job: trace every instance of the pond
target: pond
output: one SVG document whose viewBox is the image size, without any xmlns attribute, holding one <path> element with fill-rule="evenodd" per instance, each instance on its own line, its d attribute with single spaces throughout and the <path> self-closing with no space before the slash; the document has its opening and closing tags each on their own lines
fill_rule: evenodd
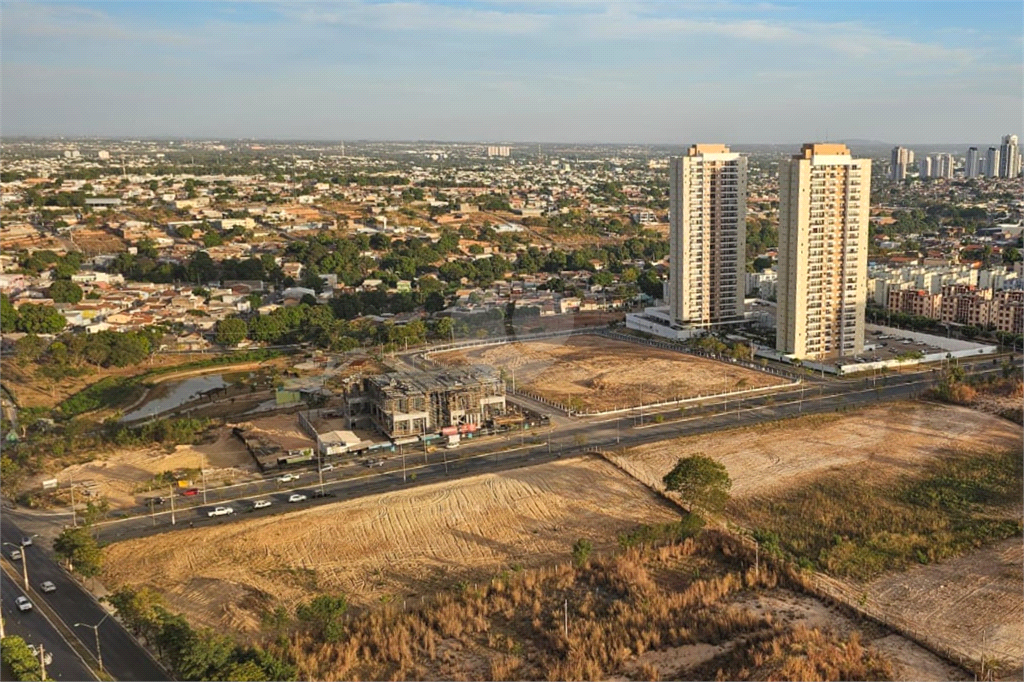
<svg viewBox="0 0 1024 682">
<path fill-rule="evenodd" d="M 147 400 L 134 410 L 121 418 L 120 422 L 129 422 L 149 418 L 171 410 L 198 398 L 202 394 L 208 391 L 229 386 L 221 374 L 192 377 L 179 381 L 162 383 L 151 389 L 147 395 Z"/>
</svg>

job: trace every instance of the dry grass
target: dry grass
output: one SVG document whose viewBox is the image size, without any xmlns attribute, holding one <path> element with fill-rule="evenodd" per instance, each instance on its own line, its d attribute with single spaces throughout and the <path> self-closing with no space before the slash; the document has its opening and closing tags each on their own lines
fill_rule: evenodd
<svg viewBox="0 0 1024 682">
<path fill-rule="evenodd" d="M 486 364 L 505 371 L 510 378 L 514 370 L 517 387 L 554 401 L 584 409 L 601 411 L 639 405 L 641 400 L 646 404 L 737 390 L 782 385 L 786 381 L 778 377 L 726 363 L 703 359 L 671 351 L 589 335 L 576 336 L 450 352 L 433 356 L 440 361 L 455 364 Z"/>
<path fill-rule="evenodd" d="M 298 511 L 284 515 L 118 543 L 106 548 L 107 583 L 149 586 L 162 592 L 173 610 L 184 612 L 195 624 L 255 631 L 261 610 L 266 603 L 295 603 L 325 590 L 345 593 L 356 604 L 367 605 L 393 598 L 397 603 L 466 580 L 471 584 L 515 564 L 530 567 L 567 559 L 577 538 L 590 539 L 597 554 L 616 551 L 618 534 L 635 529 L 639 524 L 677 520 L 678 512 L 604 461 L 590 458 L 563 461 L 496 474 L 491 474 Z"/>
<path fill-rule="evenodd" d="M 702 435 L 664 441 L 627 450 L 625 456 L 630 466 L 649 485 L 657 486 L 680 457 L 701 452 L 725 464 L 733 481 L 732 494 L 734 498 L 774 493 L 831 471 L 850 472 L 856 466 L 857 477 L 878 482 L 889 481 L 895 476 L 918 472 L 939 455 L 958 453 L 964 454 L 1022 449 L 1021 428 L 1001 418 L 962 407 L 927 403 L 907 402 L 869 408 L 846 414 L 817 415 Z"/>
</svg>

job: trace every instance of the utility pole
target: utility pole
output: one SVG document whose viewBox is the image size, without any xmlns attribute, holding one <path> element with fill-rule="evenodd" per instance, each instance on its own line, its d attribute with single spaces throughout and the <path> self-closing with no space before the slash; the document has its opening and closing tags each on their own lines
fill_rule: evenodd
<svg viewBox="0 0 1024 682">
<path fill-rule="evenodd" d="M 47 680 L 46 674 L 45 667 L 45 653 L 44 648 L 41 642 L 38 647 L 39 658 L 40 666 L 40 680 Z"/>
<path fill-rule="evenodd" d="M 565 599 L 564 604 L 564 630 L 565 636 L 568 640 L 568 616 L 567 603 L 567 599 Z"/>
<path fill-rule="evenodd" d="M 176 524 L 175 516 L 174 501 L 175 497 L 173 484 L 170 487 L 171 519 L 172 526 Z"/>
<path fill-rule="evenodd" d="M 640 385 L 640 426 L 643 426 L 643 382 Z"/>
<path fill-rule="evenodd" d="M 319 479 L 320 491 L 322 498 L 324 495 L 323 466 L 322 457 L 322 453 L 319 448 L 317 448 L 318 454 L 318 473 Z"/>
<path fill-rule="evenodd" d="M 75 503 L 74 494 L 74 489 L 73 474 L 70 474 L 71 509 L 72 509 L 73 523 L 73 527 L 77 528 L 77 519 Z"/>
<path fill-rule="evenodd" d="M 81 623 L 77 623 L 73 626 L 77 627 L 79 626 L 92 628 L 94 630 L 95 642 L 96 646 L 97 660 L 100 670 L 104 670 L 103 666 L 100 639 L 98 633 L 98 627 L 110 616 L 107 613 L 96 625 L 92 625 Z"/>
</svg>

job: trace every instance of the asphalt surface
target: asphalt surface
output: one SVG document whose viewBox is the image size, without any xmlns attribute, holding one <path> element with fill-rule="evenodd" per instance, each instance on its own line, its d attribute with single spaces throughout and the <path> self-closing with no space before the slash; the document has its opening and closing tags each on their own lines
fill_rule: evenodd
<svg viewBox="0 0 1024 682">
<path fill-rule="evenodd" d="M 15 599 L 20 596 L 26 596 L 20 584 L 12 580 L 6 572 L 0 572 L 0 608 L 4 617 L 5 636 L 19 635 L 28 643 L 43 646 L 45 652 L 52 654 L 52 662 L 46 665 L 46 677 L 61 681 L 73 681 L 96 680 L 96 677 L 55 627 L 39 609 L 38 604 L 40 599 L 48 599 L 54 594 L 37 596 L 33 594 L 26 595 L 35 606 L 32 610 L 23 613 L 15 606 Z M 16 567 L 20 572 L 20 561 Z"/>
<path fill-rule="evenodd" d="M 344 467 L 326 474 L 323 488 L 330 496 L 318 499 L 313 496 L 320 488 L 316 472 L 302 471 L 298 482 L 280 483 L 274 477 L 238 486 L 208 491 L 208 504 L 175 510 L 173 525 L 168 503 L 160 506 L 156 514 L 104 522 L 97 525 L 98 538 L 106 543 L 190 528 L 224 524 L 259 517 L 473 475 L 499 472 L 543 463 L 597 449 L 620 449 L 682 436 L 699 434 L 806 414 L 828 412 L 918 396 L 937 382 L 939 372 L 928 371 L 841 381 L 813 381 L 768 395 L 735 400 L 724 400 L 683 410 L 676 406 L 660 412 L 663 423 L 656 423 L 655 413 L 647 412 L 642 418 L 638 411 L 617 417 L 575 420 L 559 429 L 543 427 L 523 433 L 511 433 L 507 438 L 492 437 L 477 445 L 471 441 L 453 450 L 440 449 L 429 454 L 425 465 L 422 449 L 408 448 L 404 457 L 392 454 L 383 468 Z M 1002 371 L 988 363 L 978 363 L 964 367 L 970 375 L 985 375 Z M 207 512 L 217 505 L 231 506 L 235 512 L 231 516 L 208 517 Z M 287 497 L 295 492 L 307 495 L 308 500 L 290 504 Z M 271 507 L 255 510 L 252 504 L 256 499 L 271 500 Z"/>
<path fill-rule="evenodd" d="M 170 680 L 169 676 L 161 669 L 142 646 L 112 617 L 104 618 L 108 613 L 38 545 L 25 548 L 30 585 L 34 588 L 47 579 L 57 586 L 56 592 L 41 596 L 60 619 L 93 655 L 97 654 L 94 630 L 90 627 L 75 627 L 76 623 L 94 625 L 103 621 L 99 626 L 100 646 L 105 670 L 118 680 Z M 0 523 L 0 540 L 20 546 L 23 532 L 6 513 Z M 7 583 L 4 583 L 5 594 L 3 600 L 5 609 L 8 601 L 6 594 Z M 11 547 L 4 544 L 3 551 L 6 558 Z M 67 679 L 93 679 L 91 675 L 87 677 L 78 676 Z M 16 572 L 21 573 L 21 561 L 15 565 Z M 30 595 L 32 602 L 37 601 Z"/>
</svg>

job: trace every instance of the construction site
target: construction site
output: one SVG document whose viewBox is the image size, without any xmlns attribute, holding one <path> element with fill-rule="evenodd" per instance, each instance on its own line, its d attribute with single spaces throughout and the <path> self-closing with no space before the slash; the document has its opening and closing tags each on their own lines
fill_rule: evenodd
<svg viewBox="0 0 1024 682">
<path fill-rule="evenodd" d="M 447 436 L 473 432 L 491 425 L 507 413 L 504 382 L 496 373 L 488 369 L 445 368 L 436 370 L 415 370 L 369 376 L 346 392 L 346 402 L 351 427 L 366 422 L 395 442 L 440 433 Z"/>
</svg>

